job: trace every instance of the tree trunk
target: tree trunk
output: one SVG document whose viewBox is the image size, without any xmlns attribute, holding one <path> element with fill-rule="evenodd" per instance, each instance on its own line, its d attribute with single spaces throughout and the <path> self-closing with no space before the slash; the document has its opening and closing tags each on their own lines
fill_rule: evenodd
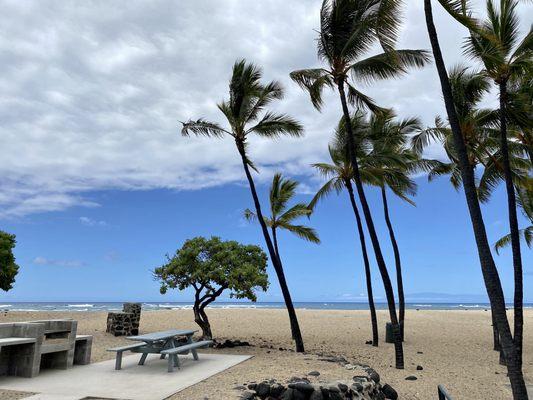
<svg viewBox="0 0 533 400">
<path fill-rule="evenodd" d="M 193 309 L 195 321 L 200 327 L 202 331 L 202 339 L 212 339 L 213 336 L 208 318 L 203 308 L 199 304 L 195 302 Z"/>
<path fill-rule="evenodd" d="M 516 348 L 518 366 L 522 369 L 522 352 L 523 330 L 523 274 L 520 243 L 520 237 L 518 223 L 515 192 L 509 157 L 507 134 L 507 122 L 506 118 L 507 96 L 507 85 L 506 81 L 502 81 L 499 85 L 500 119 L 500 148 L 502 155 L 506 189 L 507 195 L 509 220 L 512 252 L 514 272 L 514 341 Z"/>
<path fill-rule="evenodd" d="M 365 269 L 366 281 L 368 300 L 371 318 L 372 332 L 373 336 L 372 345 L 376 347 L 379 345 L 379 340 L 377 318 L 373 295 L 370 266 L 367 251 L 363 227 L 361 219 L 355 199 L 353 189 L 350 180 L 346 180 L 345 185 L 348 191 L 352 207 L 356 218 L 358 231 L 364 263 Z"/>
<path fill-rule="evenodd" d="M 395 352 L 395 363 L 397 369 L 404 369 L 403 345 L 401 341 L 400 332 L 397 316 L 393 288 L 381 250 L 378 237 L 376 232 L 371 213 L 364 191 L 363 185 L 361 179 L 355 151 L 354 136 L 351 123 L 350 114 L 348 109 L 344 87 L 344 80 L 341 79 L 337 84 L 346 125 L 348 153 L 353 170 L 356 187 L 375 254 L 376 260 L 383 282 L 387 300 L 390 317 L 393 328 Z"/>
<path fill-rule="evenodd" d="M 493 260 L 477 195 L 473 170 L 468 161 L 468 155 L 456 113 L 451 87 L 441 51 L 431 9 L 431 0 L 424 0 L 424 7 L 428 32 L 441 85 L 444 100 L 458 158 L 466 201 L 468 206 L 484 280 L 497 328 L 500 335 L 500 342 L 506 359 L 508 372 L 514 400 L 527 400 L 528 396 L 522 372 L 517 362 L 516 350 L 506 313 L 503 291 L 496 266 Z"/>
<path fill-rule="evenodd" d="M 494 351 L 501 351 L 501 347 L 499 339 L 499 334 L 497 329 L 496 322 L 494 317 L 494 313 L 491 309 L 492 322 L 493 332 L 493 347 Z"/>
<path fill-rule="evenodd" d="M 397 285 L 399 305 L 399 319 L 401 336 L 402 342 L 405 338 L 404 333 L 405 321 L 405 301 L 403 285 L 402 269 L 399 248 L 396 240 L 395 235 L 390 218 L 385 186 L 381 186 L 381 191 L 384 210 L 384 214 L 390 237 L 393 249 L 396 269 Z"/>
<path fill-rule="evenodd" d="M 275 227 L 272 226 L 271 228 L 273 244 L 274 244 L 274 247 L 276 254 L 277 257 L 281 264 L 281 258 L 278 245 L 277 237 L 277 233 Z M 291 329 L 292 339 L 295 340 L 295 333 L 293 329 L 292 328 L 292 323 L 291 325 Z"/>
<path fill-rule="evenodd" d="M 294 338 L 297 352 L 304 352 L 304 345 L 296 314 L 288 287 L 281 262 L 274 247 L 264 220 L 259 200 L 254 183 L 253 178 L 250 172 L 243 141 L 236 140 L 237 148 L 241 157 L 246 176 L 249 184 L 255 206 L 256 212 L 269 253 L 272 263 L 277 275 L 279 283 L 288 312 L 290 321 L 292 336 Z"/>
</svg>

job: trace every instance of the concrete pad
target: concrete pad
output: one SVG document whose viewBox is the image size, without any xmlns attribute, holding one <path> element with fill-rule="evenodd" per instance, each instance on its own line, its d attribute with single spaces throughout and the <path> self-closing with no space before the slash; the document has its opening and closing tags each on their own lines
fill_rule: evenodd
<svg viewBox="0 0 533 400">
<path fill-rule="evenodd" d="M 118 371 L 114 370 L 115 359 L 82 366 L 76 366 L 68 370 L 44 370 L 36 377 L 30 379 L 10 376 L 0 378 L 0 388 L 5 389 L 40 393 L 27 399 L 36 400 L 78 400 L 87 397 L 127 400 L 162 400 L 182 390 L 244 361 L 252 357 L 243 355 L 228 355 L 199 353 L 199 361 L 194 361 L 192 356 L 180 356 L 181 369 L 177 369 L 172 373 L 167 372 L 167 360 L 161 360 L 158 355 L 150 355 L 143 366 L 136 365 L 141 355 L 131 355 L 123 358 L 122 369 Z"/>
</svg>

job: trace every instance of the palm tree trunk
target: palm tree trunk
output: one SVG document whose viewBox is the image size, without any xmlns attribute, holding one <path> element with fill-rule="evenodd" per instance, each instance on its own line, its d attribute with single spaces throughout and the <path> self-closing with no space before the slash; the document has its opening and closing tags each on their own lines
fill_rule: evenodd
<svg viewBox="0 0 533 400">
<path fill-rule="evenodd" d="M 247 158 L 243 141 L 236 140 L 237 148 L 241 157 L 246 176 L 249 184 L 255 206 L 256 212 L 269 253 L 270 257 L 278 278 L 279 283 L 289 316 L 291 328 L 292 336 L 295 341 L 297 352 L 304 352 L 304 345 L 296 314 L 286 280 L 281 262 L 274 247 L 264 220 L 259 200 L 254 183 L 253 178 L 250 172 Z"/>
<path fill-rule="evenodd" d="M 277 234 L 276 230 L 274 226 L 271 227 L 272 237 L 273 243 L 277 258 L 281 264 L 281 258 L 279 250 L 277 238 Z M 293 340 L 297 340 L 295 338 L 295 333 L 291 323 L 291 331 Z"/>
<path fill-rule="evenodd" d="M 341 79 L 337 84 L 346 125 L 348 143 L 347 143 L 350 160 L 354 173 L 354 178 L 358 194 L 373 247 L 377 263 L 383 282 L 386 295 L 393 332 L 395 351 L 395 363 L 397 369 L 404 369 L 403 346 L 401 340 L 392 285 L 382 253 L 369 206 L 364 191 L 363 185 L 361 179 L 354 146 L 354 137 L 344 89 L 344 80 Z"/>
<path fill-rule="evenodd" d="M 522 367 L 523 316 L 523 274 L 520 243 L 520 239 L 517 215 L 515 191 L 509 157 L 507 134 L 506 107 L 507 107 L 507 85 L 506 81 L 502 81 L 499 85 L 500 119 L 500 148 L 502 155 L 506 189 L 507 195 L 512 254 L 514 270 L 514 339 L 517 355 L 517 363 L 520 368 Z"/>
<path fill-rule="evenodd" d="M 390 218 L 387 199 L 386 194 L 386 189 L 384 185 L 380 187 L 381 189 L 382 198 L 384 210 L 384 214 L 390 237 L 393 249 L 395 261 L 397 282 L 398 297 L 399 303 L 399 320 L 401 336 L 402 342 L 405 338 L 404 334 L 405 306 L 405 301 L 403 285 L 402 269 L 399 248 L 396 240 L 395 235 Z"/>
<path fill-rule="evenodd" d="M 499 339 L 499 334 L 497 328 L 495 319 L 494 314 L 495 313 L 491 310 L 492 321 L 493 333 L 493 350 L 498 352 L 501 351 L 501 347 Z"/>
<path fill-rule="evenodd" d="M 484 280 L 497 328 L 500 335 L 500 342 L 506 359 L 508 372 L 514 400 L 527 400 L 528 396 L 522 372 L 517 362 L 516 351 L 505 309 L 504 296 L 498 272 L 491 253 L 489 244 L 476 190 L 473 170 L 468 161 L 468 155 L 455 109 L 451 87 L 441 51 L 431 9 L 431 0 L 424 0 L 424 5 L 427 28 L 441 85 L 449 122 L 453 133 L 454 144 L 458 158 L 466 201 L 468 206 Z"/>
<path fill-rule="evenodd" d="M 344 182 L 348 191 L 352 207 L 356 218 L 358 231 L 364 263 L 365 269 L 367 292 L 370 312 L 371 316 L 372 334 L 373 334 L 372 345 L 378 348 L 379 340 L 377 318 L 373 295 L 370 266 L 366 245 L 365 237 L 362 223 L 358 208 L 356 203 L 352 185 L 349 179 Z"/>
</svg>

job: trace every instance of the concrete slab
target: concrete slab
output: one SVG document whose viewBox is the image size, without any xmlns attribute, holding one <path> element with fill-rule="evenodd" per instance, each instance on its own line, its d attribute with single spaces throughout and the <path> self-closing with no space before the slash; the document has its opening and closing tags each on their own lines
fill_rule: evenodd
<svg viewBox="0 0 533 400">
<path fill-rule="evenodd" d="M 150 355 L 143 366 L 138 366 L 139 355 L 131 355 L 123 358 L 122 364 L 123 369 L 118 371 L 114 370 L 115 359 L 83 366 L 76 366 L 68 370 L 43 370 L 38 376 L 31 379 L 16 377 L 0 377 L 0 389 L 6 389 L 38 393 L 42 397 L 31 396 L 30 400 L 79 400 L 86 397 L 128 400 L 162 400 L 182 390 L 244 361 L 252 357 L 243 355 L 228 355 L 199 353 L 200 361 L 194 361 L 191 356 L 180 356 L 181 369 L 177 369 L 172 373 L 167 373 L 167 361 L 159 359 L 159 355 Z"/>
</svg>

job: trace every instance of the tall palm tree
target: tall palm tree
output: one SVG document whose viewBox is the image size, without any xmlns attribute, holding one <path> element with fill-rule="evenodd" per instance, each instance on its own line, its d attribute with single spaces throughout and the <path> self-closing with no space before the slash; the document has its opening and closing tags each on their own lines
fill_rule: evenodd
<svg viewBox="0 0 533 400">
<path fill-rule="evenodd" d="M 422 50 L 394 50 L 401 16 L 399 10 L 400 2 L 396 0 L 323 0 L 320 16 L 320 28 L 318 42 L 318 56 L 328 67 L 295 71 L 291 73 L 291 78 L 310 94 L 313 105 L 320 110 L 322 103 L 321 93 L 325 87 L 337 88 L 346 124 L 349 159 L 352 165 L 356 187 L 380 272 L 384 284 L 390 317 L 393 328 L 395 347 L 396 368 L 404 369 L 403 352 L 392 286 L 361 180 L 356 153 L 353 130 L 351 124 L 348 102 L 364 107 L 376 112 L 381 110 L 370 97 L 364 94 L 356 88 L 356 83 L 397 77 L 406 73 L 410 66 L 422 67 L 428 60 L 428 54 Z M 373 56 L 362 58 L 370 49 L 378 41 L 386 52 Z"/>
<path fill-rule="evenodd" d="M 353 176 L 353 170 L 347 156 L 346 152 L 345 125 L 342 119 L 335 133 L 335 138 L 328 148 L 332 164 L 324 163 L 317 163 L 313 165 L 323 177 L 327 180 L 324 184 L 317 192 L 310 203 L 308 208 L 313 209 L 319 201 L 328 195 L 333 191 L 339 193 L 345 188 L 348 193 L 350 201 L 356 220 L 357 227 L 364 264 L 368 299 L 371 319 L 372 333 L 372 345 L 377 347 L 379 344 L 379 337 L 376 310 L 374 302 L 370 266 L 362 221 L 355 198 L 352 184 Z M 363 114 L 359 112 L 352 117 L 352 127 L 356 132 L 360 129 L 366 129 L 366 125 Z"/>
<path fill-rule="evenodd" d="M 493 0 L 486 0 L 487 18 L 483 21 L 478 21 L 470 17 L 471 12 L 467 7 L 466 2 L 461 2 L 459 10 L 455 1 L 442 1 L 448 4 L 447 10 L 470 30 L 470 34 L 466 41 L 465 53 L 483 64 L 484 68 L 483 72 L 492 79 L 499 92 L 500 149 L 504 173 L 508 204 L 508 211 L 514 271 L 514 341 L 517 347 L 518 364 L 522 362 L 523 321 L 523 273 L 515 189 L 513 182 L 513 172 L 510 158 L 507 126 L 510 115 L 508 110 L 510 103 L 508 90 L 510 84 L 525 77 L 531 76 L 533 65 L 533 29 L 520 41 L 519 36 L 519 22 L 517 12 L 518 0 L 501 0 L 498 8 Z"/>
<path fill-rule="evenodd" d="M 462 182 L 476 241 L 481 267 L 494 318 L 500 337 L 502 347 L 507 363 L 508 374 L 513 394 L 515 400 L 527 400 L 528 396 L 523 375 L 517 356 L 517 349 L 512 336 L 506 312 L 503 291 L 497 268 L 492 257 L 477 193 L 473 168 L 469 162 L 467 149 L 454 105 L 454 100 L 450 83 L 440 47 L 437 33 L 433 19 L 431 0 L 424 0 L 424 8 L 428 33 L 441 86 L 449 123 L 452 130 L 455 147 L 460 168 Z"/>
<path fill-rule="evenodd" d="M 396 121 L 394 113 L 391 109 L 387 111 L 371 116 L 366 140 L 370 142 L 371 151 L 364 157 L 361 163 L 361 169 L 364 182 L 379 186 L 381 194 L 385 219 L 393 249 L 396 270 L 399 310 L 399 320 L 402 341 L 404 339 L 405 319 L 405 298 L 403 286 L 403 276 L 400 252 L 395 233 L 391 221 L 387 197 L 387 187 L 400 198 L 410 204 L 415 205 L 409 196 L 416 194 L 416 185 L 409 175 L 419 169 L 426 169 L 430 166 L 434 166 L 434 162 L 420 159 L 417 154 L 407 147 L 412 134 L 422 131 L 421 123 L 418 118 L 412 118 Z"/>
<path fill-rule="evenodd" d="M 288 209 L 288 203 L 295 195 L 298 182 L 290 179 L 283 178 L 280 173 L 276 173 L 273 178 L 269 196 L 271 217 L 263 216 L 266 225 L 270 228 L 276 253 L 279 259 L 281 259 L 278 243 L 277 236 L 278 229 L 283 229 L 288 231 L 305 240 L 319 244 L 320 240 L 315 230 L 304 225 L 295 225 L 293 220 L 303 217 L 309 217 L 312 211 L 305 203 L 297 203 Z M 257 214 L 246 208 L 244 215 L 247 220 L 257 220 Z"/>
<path fill-rule="evenodd" d="M 276 114 L 265 109 L 270 103 L 283 97 L 283 90 L 279 83 L 275 81 L 265 84 L 261 83 L 262 72 L 258 67 L 241 59 L 234 64 L 232 76 L 229 86 L 230 98 L 218 104 L 219 109 L 227 120 L 229 127 L 225 128 L 214 122 L 210 122 L 203 119 L 193 120 L 183 123 L 182 134 L 186 136 L 192 135 L 220 138 L 228 136 L 233 139 L 241 159 L 245 174 L 249 184 L 254 203 L 255 209 L 273 266 L 276 272 L 288 312 L 291 326 L 292 336 L 295 341 L 297 352 L 304 352 L 304 346 L 296 314 L 286 280 L 282 263 L 277 254 L 262 213 L 259 199 L 250 169 L 256 170 L 246 151 L 249 145 L 248 139 L 252 135 L 269 138 L 277 138 L 283 135 L 298 137 L 303 135 L 303 127 L 295 119 L 283 114 Z"/>
<path fill-rule="evenodd" d="M 457 66 L 451 69 L 449 77 L 456 112 L 463 137 L 465 142 L 469 163 L 475 175 L 481 165 L 483 171 L 477 188 L 479 201 L 485 202 L 489 200 L 492 190 L 503 178 L 503 169 L 498 142 L 499 131 L 498 126 L 499 116 L 496 110 L 479 108 L 479 104 L 490 88 L 490 82 L 486 76 L 478 72 L 473 72 L 462 66 Z M 450 162 L 439 163 L 430 168 L 428 176 L 429 181 L 440 175 L 450 175 L 450 182 L 457 191 L 461 186 L 461 174 L 454 142 L 452 129 L 438 116 L 435 121 L 435 127 L 424 130 L 412 137 L 412 147 L 419 155 L 433 140 L 441 143 Z M 528 161 L 521 158 L 526 152 L 523 144 L 517 141 L 509 144 L 516 188 L 526 187 L 530 166 Z M 500 351 L 499 334 L 493 321 L 493 336 L 494 350 Z"/>
</svg>

